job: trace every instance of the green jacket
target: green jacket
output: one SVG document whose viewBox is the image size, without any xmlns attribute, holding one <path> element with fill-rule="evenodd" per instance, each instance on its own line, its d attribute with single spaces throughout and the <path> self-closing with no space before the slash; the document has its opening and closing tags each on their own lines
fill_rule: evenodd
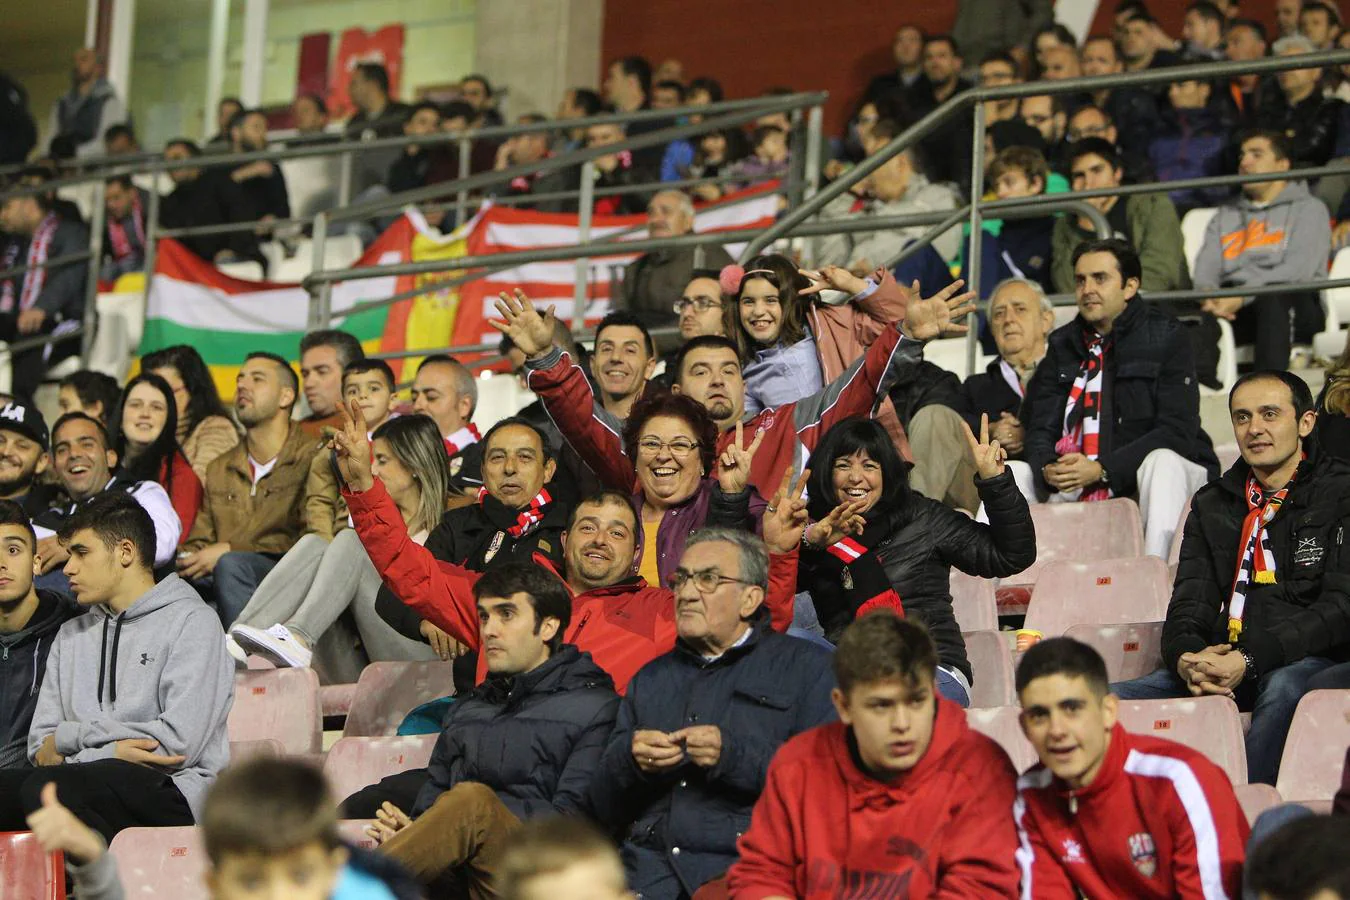
<svg viewBox="0 0 1350 900">
<path fill-rule="evenodd" d="M 1145 292 L 1191 288 L 1191 281 L 1185 257 L 1180 222 L 1174 206 L 1164 193 L 1134 195 L 1124 198 L 1129 233 L 1121 236 L 1130 240 L 1140 255 L 1143 275 L 1140 289 Z M 1073 294 L 1074 290 L 1073 250 L 1081 242 L 1095 238 L 1095 234 L 1078 228 L 1076 215 L 1064 215 L 1057 220 L 1052 235 L 1052 280 L 1056 292 Z"/>
</svg>

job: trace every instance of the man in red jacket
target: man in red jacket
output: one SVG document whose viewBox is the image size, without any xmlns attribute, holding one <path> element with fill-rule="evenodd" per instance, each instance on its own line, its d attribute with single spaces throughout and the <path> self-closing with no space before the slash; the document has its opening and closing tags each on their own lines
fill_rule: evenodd
<svg viewBox="0 0 1350 900">
<path fill-rule="evenodd" d="M 1168 740 L 1127 733 L 1116 721 L 1117 698 L 1109 692 L 1106 665 L 1093 648 L 1068 638 L 1052 638 L 1033 646 L 1020 661 L 1016 677 L 1023 729 L 1042 762 L 1019 779 L 1015 815 L 1020 845 L 1017 854 L 1024 898 L 1111 898 L 1212 900 L 1241 897 L 1242 870 L 1249 827 L 1226 773 L 1197 751 Z"/>
<path fill-rule="evenodd" d="M 1016 896 L 1018 876 L 1014 861 L 1017 838 L 1009 813 L 1015 794 L 1016 774 L 1005 752 L 990 739 L 968 728 L 964 710 L 934 692 L 937 651 L 924 627 L 880 609 L 853 622 L 842 636 L 833 660 L 837 684 L 832 697 L 841 722 L 822 726 L 790 739 L 775 755 L 749 829 L 738 843 L 740 857 L 727 876 L 731 893 L 738 900 L 781 898 L 896 897 L 991 898 Z"/>
</svg>

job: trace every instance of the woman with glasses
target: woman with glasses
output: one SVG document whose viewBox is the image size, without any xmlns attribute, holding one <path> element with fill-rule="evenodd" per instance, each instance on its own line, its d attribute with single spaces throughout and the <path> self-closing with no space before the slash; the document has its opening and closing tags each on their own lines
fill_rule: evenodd
<svg viewBox="0 0 1350 900">
<path fill-rule="evenodd" d="M 972 674 L 960 628 L 953 611 L 949 585 L 951 567 L 984 578 L 1005 577 L 1024 570 L 1036 560 L 1035 536 L 1029 508 L 1005 466 L 1006 454 L 996 441 L 989 440 L 988 421 L 984 416 L 979 440 L 965 427 L 978 472 L 975 483 L 990 520 L 985 525 L 910 490 L 906 467 L 882 428 L 872 419 L 851 419 L 838 424 L 825 434 L 809 459 L 808 510 L 812 523 L 804 534 L 797 589 L 809 592 L 826 638 L 834 642 L 855 617 L 880 606 L 901 607 L 904 615 L 925 624 L 939 648 L 938 691 L 951 700 L 968 706 Z"/>
<path fill-rule="evenodd" d="M 142 360 L 142 370 L 157 375 L 167 383 L 172 390 L 177 414 L 177 440 L 198 478 L 205 484 L 207 465 L 239 443 L 239 433 L 222 403 L 209 370 L 196 349 L 187 345 L 176 345 L 147 354 Z"/>
</svg>

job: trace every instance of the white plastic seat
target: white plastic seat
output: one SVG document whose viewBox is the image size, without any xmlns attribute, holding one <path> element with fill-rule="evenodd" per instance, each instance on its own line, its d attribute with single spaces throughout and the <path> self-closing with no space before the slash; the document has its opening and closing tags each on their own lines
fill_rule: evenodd
<svg viewBox="0 0 1350 900">
<path fill-rule="evenodd" d="M 385 661 L 373 663 L 365 667 L 358 680 L 343 732 L 344 737 L 395 735 L 402 721 L 411 710 L 425 702 L 454 694 L 453 661 L 434 660 L 414 662 Z"/>
<path fill-rule="evenodd" d="M 227 723 L 230 741 L 252 741 L 268 739 L 279 741 L 287 754 L 311 754 L 320 752 L 322 737 L 317 674 L 310 668 L 252 669 L 236 675 L 235 699 Z"/>
<path fill-rule="evenodd" d="M 135 827 L 122 830 L 114 837 L 109 849 L 117 861 L 119 877 L 127 897 L 146 898 L 153 900 L 205 900 L 209 895 L 204 877 L 209 865 L 199 830 L 190 826 L 157 828 Z"/>
<path fill-rule="evenodd" d="M 333 744 L 325 758 L 323 768 L 335 798 L 340 801 L 365 787 L 376 783 L 386 776 L 426 766 L 439 734 L 369 737 L 343 737 Z"/>
<path fill-rule="evenodd" d="M 1344 350 L 1349 332 L 1345 329 L 1350 325 L 1350 288 L 1331 288 L 1321 292 L 1325 316 L 1324 331 L 1314 336 L 1313 347 L 1315 354 L 1326 359 L 1335 359 Z M 1334 280 L 1350 277 L 1350 246 L 1338 251 L 1333 259 L 1328 278 Z"/>
<path fill-rule="evenodd" d="M 1276 787 L 1287 801 L 1329 803 L 1340 788 L 1347 755 L 1346 749 L 1350 744 L 1350 690 L 1317 690 L 1306 693 L 1299 702 L 1285 742 Z"/>
<path fill-rule="evenodd" d="M 1138 505 L 1129 498 L 1115 498 L 1098 502 L 1032 504 L 1031 512 L 1036 534 L 1037 560 L 1024 571 L 1001 581 L 1001 585 L 1028 585 L 1037 583 L 1041 570 L 1049 563 L 1060 560 L 1100 560 L 1143 557 L 1144 553 L 1142 524 Z"/>
<path fill-rule="evenodd" d="M 1201 752 L 1226 772 L 1234 785 L 1247 784 L 1247 763 L 1241 719 L 1236 703 L 1226 697 L 1213 695 L 1178 699 L 1148 700 L 1123 700 L 1119 702 L 1119 721 L 1127 731 L 1169 739 Z"/>
<path fill-rule="evenodd" d="M 217 264 L 218 270 L 229 277 L 239 280 L 261 282 L 265 276 L 261 264 L 254 260 L 240 260 L 240 261 L 221 263 Z"/>
<path fill-rule="evenodd" d="M 1193 276 L 1197 260 L 1203 244 L 1206 231 L 1210 222 L 1214 218 L 1218 211 L 1217 207 L 1191 209 L 1182 219 L 1181 226 L 1184 253 L 1189 271 Z"/>
<path fill-rule="evenodd" d="M 950 587 L 954 615 L 962 631 L 998 630 L 998 617 L 994 581 L 965 574 L 953 568 L 950 575 Z"/>
<path fill-rule="evenodd" d="M 984 707 L 1001 706 L 1015 703 L 1014 688 L 1014 670 L 1009 640 L 1010 634 L 993 630 L 963 632 L 967 656 L 973 672 L 970 701 L 971 707 Z"/>
<path fill-rule="evenodd" d="M 512 416 L 534 401 L 536 395 L 521 386 L 518 377 L 508 373 L 493 373 L 477 379 L 478 401 L 473 418 L 480 431 L 485 434 L 492 425 L 501 420 Z"/>
<path fill-rule="evenodd" d="M 1074 625 L 1066 630 L 1064 635 L 1092 646 L 1105 660 L 1110 682 L 1126 681 L 1149 674 L 1162 666 L 1161 650 L 1163 621 L 1112 625 Z"/>
<path fill-rule="evenodd" d="M 963 380 L 971 373 L 967 371 L 967 338 L 962 337 L 942 339 L 931 341 L 924 345 L 923 356 L 925 360 L 955 374 Z M 982 371 L 987 364 L 990 358 L 977 349 L 975 372 Z"/>
<path fill-rule="evenodd" d="M 1036 584 L 1026 615 L 1025 628 L 1038 630 L 1048 637 L 1062 634 L 1071 626 L 1080 624 L 1103 625 L 1158 621 L 1164 621 L 1170 594 L 1170 582 L 1166 563 L 1158 557 L 1141 557 L 1133 559 L 1106 559 L 1090 562 L 1060 561 L 1046 566 Z"/>
<path fill-rule="evenodd" d="M 1017 773 L 1023 773 L 1039 761 L 1034 749 L 1023 733 L 1020 723 L 1020 708 L 1015 706 L 1000 706 L 985 708 L 972 707 L 966 711 L 968 723 L 971 728 L 982 733 L 996 741 L 1008 754 Z"/>
</svg>

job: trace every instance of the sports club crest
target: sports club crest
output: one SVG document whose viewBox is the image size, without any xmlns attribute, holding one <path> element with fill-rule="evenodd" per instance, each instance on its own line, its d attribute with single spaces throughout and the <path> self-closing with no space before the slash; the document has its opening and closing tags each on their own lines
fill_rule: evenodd
<svg viewBox="0 0 1350 900">
<path fill-rule="evenodd" d="M 1147 878 L 1151 878 L 1157 870 L 1157 855 L 1154 841 L 1149 833 L 1143 832 L 1130 835 L 1128 842 L 1131 860 L 1142 875 Z"/>
</svg>

